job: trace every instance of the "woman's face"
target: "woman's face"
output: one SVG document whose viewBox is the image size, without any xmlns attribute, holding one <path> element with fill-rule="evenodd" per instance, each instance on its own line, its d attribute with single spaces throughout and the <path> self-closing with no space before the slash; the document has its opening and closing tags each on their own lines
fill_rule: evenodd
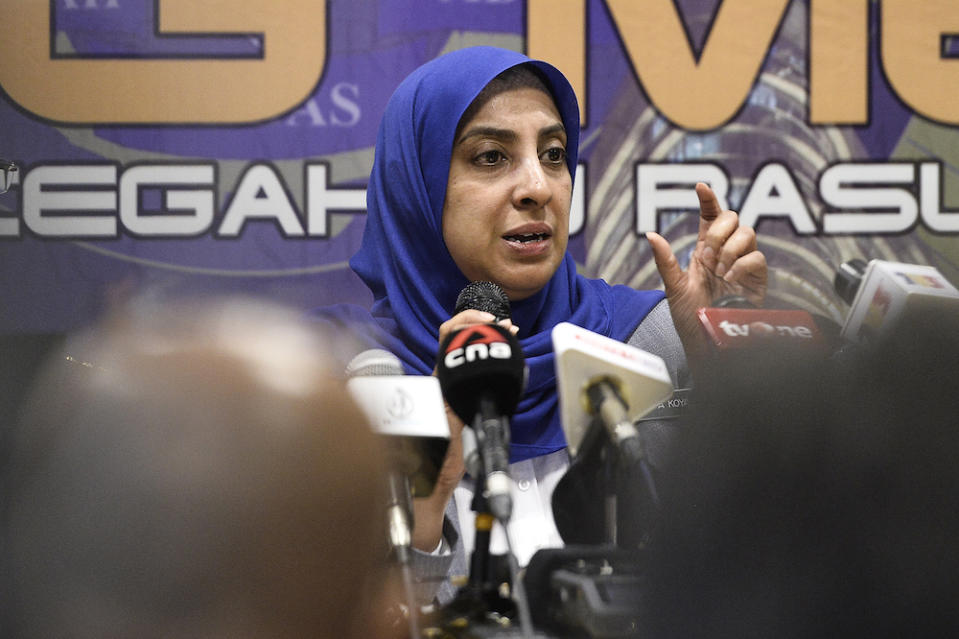
<svg viewBox="0 0 959 639">
<path fill-rule="evenodd" d="M 454 143 L 442 219 L 443 237 L 450 254 L 464 275 L 472 281 L 493 281 L 503 288 L 511 301 L 523 299 L 541 290 L 561 263 L 567 247 L 572 181 L 566 162 L 566 132 L 551 96 L 533 88 L 520 88 L 501 93 L 490 99 L 462 129 Z"/>
</svg>

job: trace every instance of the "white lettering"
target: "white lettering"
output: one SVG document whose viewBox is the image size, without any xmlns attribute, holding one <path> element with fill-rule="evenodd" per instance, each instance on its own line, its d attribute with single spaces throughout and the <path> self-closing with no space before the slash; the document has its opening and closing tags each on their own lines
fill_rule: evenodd
<svg viewBox="0 0 959 639">
<path fill-rule="evenodd" d="M 242 177 L 220 227 L 219 234 L 225 237 L 237 237 L 248 219 L 271 219 L 277 222 L 284 235 L 288 237 L 297 237 L 305 235 L 299 218 L 280 178 L 270 166 L 263 164 L 257 164 L 248 168 Z"/>
<path fill-rule="evenodd" d="M 768 328 L 770 332 L 774 330 L 780 335 L 791 337 L 797 337 L 797 332 L 793 327 L 785 326 L 772 327 L 772 326 L 767 324 Z"/>
<path fill-rule="evenodd" d="M 766 322 L 758 321 L 747 324 L 737 324 L 723 319 L 719 324 L 719 328 L 728 336 L 733 337 L 747 337 L 751 334 L 761 337 L 776 334 L 787 337 L 792 337 L 804 339 L 812 339 L 815 335 L 808 326 L 798 325 L 800 326 L 777 325 L 775 326 Z"/>
<path fill-rule="evenodd" d="M 86 0 L 82 9 L 99 9 L 98 0 Z M 77 3 L 77 0 L 65 0 L 64 9 L 71 10 L 80 8 Z M 106 3 L 103 8 L 110 9 L 118 9 L 119 7 L 118 0 L 106 0 Z"/>
<path fill-rule="evenodd" d="M 511 349 L 509 344 L 505 342 L 492 342 L 489 347 L 489 357 L 497 359 L 509 359 L 512 354 Z"/>
<path fill-rule="evenodd" d="M 141 188 L 151 185 L 189 185 L 213 187 L 215 180 L 215 169 L 212 164 L 202 165 L 148 165 L 129 168 L 123 174 L 120 181 L 120 219 L 125 228 L 134 234 L 144 236 L 199 235 L 207 231 L 212 224 L 215 210 L 214 194 L 211 189 L 164 190 L 164 205 L 167 212 L 181 211 L 174 214 L 143 213 L 139 206 Z"/>
<path fill-rule="evenodd" d="M 659 215 L 661 211 L 699 211 L 698 199 L 693 188 L 696 182 L 706 182 L 711 186 L 723 208 L 728 208 L 726 201 L 729 183 L 728 178 L 721 168 L 712 163 L 699 163 L 695 164 L 638 164 L 636 170 L 636 232 L 640 234 L 658 230 Z"/>
<path fill-rule="evenodd" d="M 480 343 L 468 344 L 465 350 L 465 358 L 467 362 L 472 362 L 479 359 L 484 360 L 488 358 L 489 354 L 489 350 L 486 344 Z"/>
<path fill-rule="evenodd" d="M 102 187 L 115 186 L 117 177 L 117 167 L 113 165 L 88 165 L 84 166 L 48 166 L 35 168 L 25 176 L 22 187 L 23 219 L 27 227 L 36 234 L 43 236 L 78 237 L 115 237 L 117 232 L 115 216 L 90 215 L 91 212 L 115 212 L 117 205 L 117 195 L 115 190 L 107 190 Z M 45 211 L 59 211 L 62 215 L 44 215 Z M 86 190 L 67 190 L 68 186 L 88 188 Z"/>
<path fill-rule="evenodd" d="M 359 86 L 355 84 L 345 83 L 335 84 L 330 95 L 333 105 L 350 117 L 344 120 L 339 117 L 335 109 L 331 114 L 331 121 L 334 125 L 347 127 L 354 125 L 360 121 L 361 111 L 358 103 L 359 93 Z M 346 93 L 350 93 L 353 99 L 347 96 Z"/>
<path fill-rule="evenodd" d="M 216 229 L 217 193 L 232 190 L 218 181 L 215 163 L 198 164 L 142 163 L 124 168 L 113 164 L 40 165 L 20 172 L 19 209 L 0 216 L 0 237 L 18 237 L 25 227 L 38 236 L 53 238 L 116 238 L 123 230 L 140 237 L 190 237 L 209 232 L 223 238 L 239 238 L 249 219 L 270 219 L 286 237 L 330 237 L 330 214 L 365 214 L 366 188 L 337 188 L 330 184 L 330 169 L 324 162 L 304 163 L 304 211 L 299 211 L 282 178 L 272 166 L 263 162 L 249 165 L 238 180 L 233 197 Z M 763 167 L 745 193 L 740 220 L 744 225 L 755 225 L 765 217 L 786 217 L 800 236 L 818 232 L 828 235 L 907 232 L 920 221 L 936 233 L 959 233 L 959 209 L 944 208 L 940 162 L 839 163 L 826 169 L 819 178 L 820 197 L 826 208 L 820 221 L 810 214 L 812 207 L 802 200 L 795 180 L 786 166 L 774 162 Z M 661 216 L 693 213 L 699 208 L 693 187 L 696 181 L 710 182 L 724 207 L 729 184 L 722 166 L 711 164 L 680 165 L 648 164 L 636 167 L 637 201 L 635 227 L 639 233 L 659 229 Z M 570 216 L 570 234 L 579 233 L 585 226 L 586 166 L 579 165 Z"/>
<path fill-rule="evenodd" d="M 738 325 L 728 321 L 727 319 L 720 322 L 719 326 L 727 336 L 744 336 L 748 335 L 748 326 L 744 325 Z"/>
<path fill-rule="evenodd" d="M 942 233 L 959 232 L 959 211 L 953 210 L 942 210 L 942 200 L 943 192 L 941 184 L 941 162 L 923 162 L 920 166 L 920 204 L 922 221 L 933 231 Z"/>
<path fill-rule="evenodd" d="M 756 176 L 739 212 L 741 225 L 757 228 L 760 219 L 768 217 L 784 217 L 788 219 L 796 233 L 800 235 L 808 235 L 816 232 L 816 226 L 803 200 L 792 175 L 784 165 L 777 163 L 771 163 L 764 166 Z"/>
<path fill-rule="evenodd" d="M 301 119 L 305 118 L 309 121 L 309 126 L 318 127 L 326 127 L 327 123 L 317 102 L 314 98 L 311 98 L 304 103 L 302 107 L 293 112 L 286 121 L 287 126 L 298 126 Z"/>
<path fill-rule="evenodd" d="M 333 105 L 326 108 L 313 96 L 286 118 L 286 126 L 297 126 L 324 127 L 328 126 L 345 127 L 352 127 L 360 121 L 362 114 L 359 101 L 360 89 L 359 85 L 345 82 L 334 84 L 329 94 L 329 100 Z"/>
<path fill-rule="evenodd" d="M 306 165 L 306 173 L 307 193 L 305 206 L 307 213 L 307 232 L 312 237 L 327 237 L 329 232 L 329 216 L 332 211 L 361 212 L 366 213 L 366 188 L 333 189 L 329 187 L 328 174 L 328 167 L 323 163 Z"/>
<path fill-rule="evenodd" d="M 458 348 L 447 353 L 444 359 L 445 366 L 449 369 L 455 368 L 464 363 L 464 356 L 463 358 L 464 349 Z"/>
<path fill-rule="evenodd" d="M 445 365 L 449 369 L 455 368 L 465 363 L 480 360 L 485 360 L 489 358 L 502 359 L 509 359 L 512 353 L 509 344 L 505 342 L 493 342 L 490 344 L 480 342 L 469 344 L 465 347 L 457 348 L 450 351 L 445 355 L 444 360 Z"/>
<path fill-rule="evenodd" d="M 832 166 L 824 171 L 819 180 L 820 195 L 826 204 L 840 209 L 873 211 L 858 213 L 841 213 L 835 210 L 824 210 L 822 218 L 823 230 L 828 234 L 857 233 L 899 233 L 907 230 L 915 224 L 918 214 L 918 206 L 914 197 L 905 187 L 913 183 L 915 174 L 914 165 L 907 163 L 852 163 Z"/>
</svg>

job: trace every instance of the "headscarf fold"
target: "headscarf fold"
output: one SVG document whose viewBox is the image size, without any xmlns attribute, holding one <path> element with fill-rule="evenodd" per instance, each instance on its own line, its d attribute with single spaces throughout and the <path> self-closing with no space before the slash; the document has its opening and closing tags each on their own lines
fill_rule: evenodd
<svg viewBox="0 0 959 639">
<path fill-rule="evenodd" d="M 530 63 L 544 73 L 567 133 L 567 161 L 571 176 L 575 176 L 580 128 L 578 102 L 566 78 L 551 65 L 508 50 L 489 47 L 472 47 L 443 55 L 418 68 L 401 83 L 389 101 L 379 129 L 367 196 L 368 213 L 361 247 L 349 263 L 374 294 L 370 321 L 358 322 L 355 310 L 347 313 L 355 328 L 365 332 L 365 341 L 395 352 L 410 373 L 431 375 L 438 351 L 438 327 L 451 316 L 458 294 L 468 283 L 443 243 L 442 216 L 455 130 L 464 111 L 493 78 L 513 66 Z M 621 341 L 627 340 L 641 320 L 664 297 L 660 291 L 638 291 L 577 275 L 574 259 L 567 253 L 553 277 L 539 293 L 511 304 L 513 322 L 520 327 L 519 337 L 529 370 L 529 383 L 512 421 L 511 462 L 552 452 L 566 445 L 559 418 L 551 329 L 563 320 Z"/>
</svg>

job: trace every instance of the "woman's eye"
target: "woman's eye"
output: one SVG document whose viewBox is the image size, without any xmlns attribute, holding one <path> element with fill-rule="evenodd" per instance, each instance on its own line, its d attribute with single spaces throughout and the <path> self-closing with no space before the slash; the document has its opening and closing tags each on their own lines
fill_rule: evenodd
<svg viewBox="0 0 959 639">
<path fill-rule="evenodd" d="M 564 162 L 566 158 L 566 154 L 565 149 L 558 147 L 551 147 L 545 151 L 544 156 L 547 162 L 559 164 Z"/>
<path fill-rule="evenodd" d="M 482 153 L 476 158 L 477 163 L 484 165 L 494 165 L 502 161 L 504 158 L 503 154 L 497 150 L 490 150 Z"/>
</svg>

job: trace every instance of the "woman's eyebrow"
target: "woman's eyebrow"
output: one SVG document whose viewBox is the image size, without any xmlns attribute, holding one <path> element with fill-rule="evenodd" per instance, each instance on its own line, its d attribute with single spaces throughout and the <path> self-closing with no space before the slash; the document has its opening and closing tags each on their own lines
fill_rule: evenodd
<svg viewBox="0 0 959 639">
<path fill-rule="evenodd" d="M 504 129 L 486 126 L 479 126 L 467 130 L 455 144 L 460 144 L 469 138 L 478 136 L 491 137 L 503 140 L 513 140 L 518 136 L 515 132 L 509 129 Z"/>
<path fill-rule="evenodd" d="M 557 123 L 555 124 L 541 129 L 539 133 L 539 137 L 547 137 L 561 134 L 565 139 L 566 133 L 565 126 L 561 123 Z"/>
<path fill-rule="evenodd" d="M 470 137 L 481 136 L 490 137 L 506 141 L 511 141 L 516 139 L 517 135 L 513 130 L 486 126 L 478 126 L 469 129 L 457 140 L 456 144 L 460 144 Z M 562 123 L 557 123 L 544 128 L 539 131 L 539 137 L 541 138 L 559 134 L 565 135 L 565 128 Z"/>
</svg>

